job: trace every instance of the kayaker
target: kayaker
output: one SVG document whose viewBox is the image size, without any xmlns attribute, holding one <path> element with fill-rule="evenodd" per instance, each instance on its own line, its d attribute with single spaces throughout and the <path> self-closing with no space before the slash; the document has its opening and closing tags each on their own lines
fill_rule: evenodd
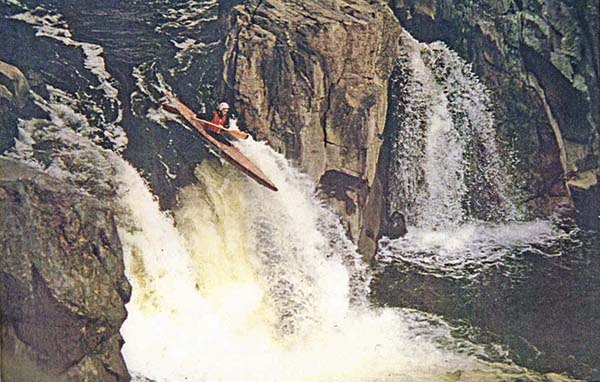
<svg viewBox="0 0 600 382">
<path fill-rule="evenodd" d="M 216 111 L 214 112 L 213 117 L 211 123 L 222 126 L 228 129 L 229 125 L 229 105 L 225 102 L 221 102 L 218 106 Z M 210 128 L 208 124 L 209 129 L 214 132 L 219 132 L 217 128 L 214 127 Z"/>
</svg>

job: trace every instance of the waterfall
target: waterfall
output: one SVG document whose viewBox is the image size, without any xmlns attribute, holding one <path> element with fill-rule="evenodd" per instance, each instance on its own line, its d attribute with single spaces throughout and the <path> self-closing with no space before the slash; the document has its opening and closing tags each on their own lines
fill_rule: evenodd
<svg viewBox="0 0 600 382">
<path fill-rule="evenodd" d="M 393 125 L 388 202 L 388 210 L 403 213 L 408 227 L 408 234 L 402 238 L 382 241 L 378 258 L 381 264 L 396 260 L 407 261 L 427 271 L 463 277 L 465 269 L 480 270 L 500 260 L 507 249 L 546 241 L 554 235 L 552 225 L 547 222 L 524 222 L 522 213 L 513 202 L 518 194 L 509 173 L 511 167 L 509 155 L 498 148 L 494 119 L 487 90 L 473 73 L 470 65 L 442 43 L 425 44 L 417 42 L 407 33 L 403 33 L 401 51 L 391 82 L 390 109 L 388 122 Z"/>
<path fill-rule="evenodd" d="M 403 34 L 403 47 L 392 83 L 395 94 L 391 94 L 392 123 L 396 125 L 393 140 L 390 187 L 390 208 L 404 213 L 408 224 L 420 227 L 443 227 L 474 219 L 491 221 L 500 220 L 515 220 L 518 214 L 511 200 L 511 192 L 506 185 L 510 181 L 503 171 L 496 144 L 493 116 L 489 106 L 489 98 L 484 87 L 473 74 L 470 67 L 442 43 L 426 44 L 419 43 L 407 34 Z"/>
<path fill-rule="evenodd" d="M 114 209 L 125 256 L 126 274 L 133 288 L 127 318 L 121 330 L 125 343 L 122 352 L 135 381 L 287 381 L 427 381 L 446 380 L 456 373 L 475 379 L 513 380 L 531 374 L 510 364 L 508 358 L 500 368 L 481 360 L 489 357 L 482 347 L 452 337 L 453 328 L 435 316 L 408 309 L 372 308 L 366 300 L 370 275 L 352 243 L 348 240 L 338 219 L 315 196 L 313 183 L 284 158 L 264 144 L 250 140 L 239 144 L 239 148 L 262 168 L 281 190 L 275 193 L 251 181 L 228 164 L 213 160 L 205 161 L 195 170 L 199 183 L 181 190 L 179 209 L 170 214 L 162 212 L 154 195 L 139 173 L 119 155 L 98 145 L 86 134 L 85 117 L 72 109 L 36 96 L 36 103 L 48 111 L 50 119 L 22 120 L 17 144 L 10 155 L 48 172 L 111 205 Z M 40 155 L 35 148 L 41 145 L 49 149 Z"/>
<path fill-rule="evenodd" d="M 127 308 L 130 315 L 121 330 L 126 342 L 123 352 L 136 380 L 175 381 L 394 381 L 408 379 L 418 381 L 446 380 L 446 373 L 457 371 L 480 378 L 495 376 L 501 379 L 518 369 L 499 370 L 475 358 L 484 351 L 475 345 L 452 339 L 449 326 L 433 316 L 411 310 L 373 308 L 363 299 L 368 290 L 369 275 L 354 246 L 346 237 L 338 220 L 315 196 L 313 183 L 284 158 L 262 143 L 251 140 L 237 144 L 239 148 L 263 169 L 281 190 L 276 193 L 259 186 L 225 163 L 205 161 L 195 170 L 200 184 L 185 188 L 180 195 L 180 208 L 169 218 L 163 215 L 143 182 L 129 169 L 119 176 L 121 201 L 130 212 L 132 225 L 120 231 L 126 250 L 127 274 L 133 286 L 133 297 Z"/>
</svg>

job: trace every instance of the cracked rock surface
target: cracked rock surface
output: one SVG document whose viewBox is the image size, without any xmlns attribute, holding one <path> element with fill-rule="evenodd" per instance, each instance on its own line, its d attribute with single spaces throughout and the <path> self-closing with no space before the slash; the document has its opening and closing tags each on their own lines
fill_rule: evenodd
<svg viewBox="0 0 600 382">
<path fill-rule="evenodd" d="M 2 354 L 1 379 L 8 381 L 127 381 L 129 376 L 120 353 L 122 342 L 119 329 L 126 316 L 124 305 L 130 297 L 130 287 L 124 275 L 121 244 L 117 234 L 113 216 L 109 209 L 90 197 L 80 194 L 61 183 L 22 164 L 6 159 L 0 159 L 0 290 Z"/>
<path fill-rule="evenodd" d="M 367 209 L 380 209 L 380 196 L 374 191 L 387 107 L 387 83 L 397 54 L 400 25 L 385 2 L 357 0 L 344 1 L 290 0 L 259 0 L 235 7 L 230 16 L 231 29 L 227 41 L 225 80 L 231 97 L 242 112 L 242 118 L 257 131 L 258 138 L 268 140 L 271 145 L 291 159 L 316 182 L 320 183 L 321 190 L 343 219 L 352 238 L 358 241 L 363 254 L 372 252 L 379 224 L 379 213 Z M 369 227 L 371 237 L 365 236 L 363 227 Z M 364 221 L 366 216 L 372 217 L 372 221 Z"/>
</svg>

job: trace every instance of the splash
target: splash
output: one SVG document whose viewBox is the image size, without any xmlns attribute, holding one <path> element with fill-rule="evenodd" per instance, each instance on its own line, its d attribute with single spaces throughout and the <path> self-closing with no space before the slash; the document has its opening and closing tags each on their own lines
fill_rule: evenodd
<svg viewBox="0 0 600 382">
<path fill-rule="evenodd" d="M 78 102 L 66 92 L 48 85 L 46 89 L 49 95 L 48 100 L 31 91 L 32 99 L 37 106 L 48 114 L 48 118 L 40 118 L 19 120 L 18 129 L 14 147 L 3 155 L 23 162 L 69 184 L 83 193 L 99 197 L 109 198 L 114 197 L 116 187 L 109 180 L 115 173 L 113 158 L 118 158 L 117 154 L 98 145 L 98 134 L 103 131 L 92 126 L 84 114 L 76 111 Z"/>
<path fill-rule="evenodd" d="M 395 240 L 383 239 L 380 243 L 380 250 L 377 256 L 378 267 L 383 267 L 399 262 L 410 263 L 415 271 L 441 277 L 474 279 L 482 272 L 488 269 L 505 263 L 508 258 L 520 253 L 534 250 L 538 247 L 549 246 L 558 241 L 561 234 L 549 221 L 531 221 L 527 222 L 497 223 L 491 224 L 471 223 L 439 230 L 411 228 L 406 236 Z"/>
<path fill-rule="evenodd" d="M 176 381 L 396 381 L 400 380 L 423 381 L 451 380 L 453 373 L 479 378 L 509 380 L 523 371 L 507 365 L 498 368 L 480 361 L 475 355 L 483 352 L 472 344 L 458 343 L 450 336 L 451 328 L 433 316 L 409 310 L 378 309 L 369 306 L 365 299 L 369 276 L 353 245 L 345 236 L 338 220 L 316 198 L 312 182 L 264 144 L 250 140 L 239 144 L 240 149 L 261 167 L 280 189 L 276 194 L 252 182 L 228 165 L 215 161 L 204 161 L 195 172 L 200 184 L 184 189 L 179 197 L 181 205 L 172 218 L 165 217 L 143 182 L 126 172 L 120 176 L 122 201 L 131 212 L 131 227 L 120 230 L 126 250 L 126 267 L 134 292 L 128 307 L 129 317 L 121 330 L 126 342 L 123 352 L 135 380 Z"/>
<path fill-rule="evenodd" d="M 315 197 L 313 183 L 265 145 L 250 141 L 240 146 L 280 187 L 280 193 L 272 193 L 245 178 L 226 164 L 207 160 L 197 169 L 198 184 L 180 192 L 180 207 L 171 217 L 160 211 L 156 198 L 136 170 L 115 153 L 100 147 L 95 138 L 100 130 L 81 109 L 84 99 L 49 85 L 49 99 L 33 96 L 37 105 L 48 113 L 49 119 L 21 120 L 18 140 L 10 155 L 32 164 L 113 206 L 117 215 L 120 236 L 124 246 L 127 275 L 133 286 L 128 318 L 121 330 L 126 341 L 123 352 L 135 380 L 176 381 L 364 381 L 513 380 L 541 380 L 509 364 L 494 365 L 479 360 L 484 351 L 472 344 L 453 339 L 452 328 L 435 316 L 404 309 L 381 309 L 370 307 L 366 299 L 370 275 L 335 216 Z M 113 80 L 102 74 L 102 49 L 84 49 L 72 36 L 59 16 L 41 9 L 19 16 L 38 28 L 40 38 L 49 38 L 82 50 L 85 66 L 100 82 Z M 144 66 L 137 67 L 139 92 L 145 93 Z M 98 88 L 108 100 L 115 94 Z M 186 20 L 174 17 L 187 27 Z"/>
<path fill-rule="evenodd" d="M 51 102 L 36 96 L 36 102 L 49 113 L 49 119 L 22 120 L 20 137 L 11 154 L 108 203 L 114 208 L 124 249 L 127 276 L 134 288 L 122 332 L 126 342 L 122 352 L 136 381 L 337 381 L 423 381 L 452 380 L 458 374 L 476 380 L 489 379 L 510 380 L 525 374 L 530 381 L 537 379 L 508 363 L 498 367 L 478 359 L 485 352 L 475 345 L 453 339 L 452 328 L 436 317 L 411 310 L 370 308 L 366 300 L 370 275 L 336 217 L 322 205 L 314 193 L 314 184 L 266 145 L 248 140 L 239 147 L 279 185 L 281 191 L 274 193 L 256 184 L 227 164 L 207 160 L 197 169 L 198 185 L 185 188 L 180 195 L 181 206 L 171 217 L 160 211 L 157 200 L 139 173 L 118 155 L 97 145 L 87 135 L 92 128 L 83 115 L 59 102 Z M 46 148 L 43 153 L 35 148 L 41 145 Z"/>
</svg>

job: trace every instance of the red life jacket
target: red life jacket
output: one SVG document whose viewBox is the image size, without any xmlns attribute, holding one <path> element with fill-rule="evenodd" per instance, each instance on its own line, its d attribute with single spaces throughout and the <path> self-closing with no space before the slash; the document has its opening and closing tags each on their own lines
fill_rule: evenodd
<svg viewBox="0 0 600 382">
<path fill-rule="evenodd" d="M 227 123 L 228 119 L 227 115 L 222 115 L 218 112 L 214 112 L 213 118 L 211 122 L 214 124 L 216 124 L 225 127 Z"/>
</svg>

